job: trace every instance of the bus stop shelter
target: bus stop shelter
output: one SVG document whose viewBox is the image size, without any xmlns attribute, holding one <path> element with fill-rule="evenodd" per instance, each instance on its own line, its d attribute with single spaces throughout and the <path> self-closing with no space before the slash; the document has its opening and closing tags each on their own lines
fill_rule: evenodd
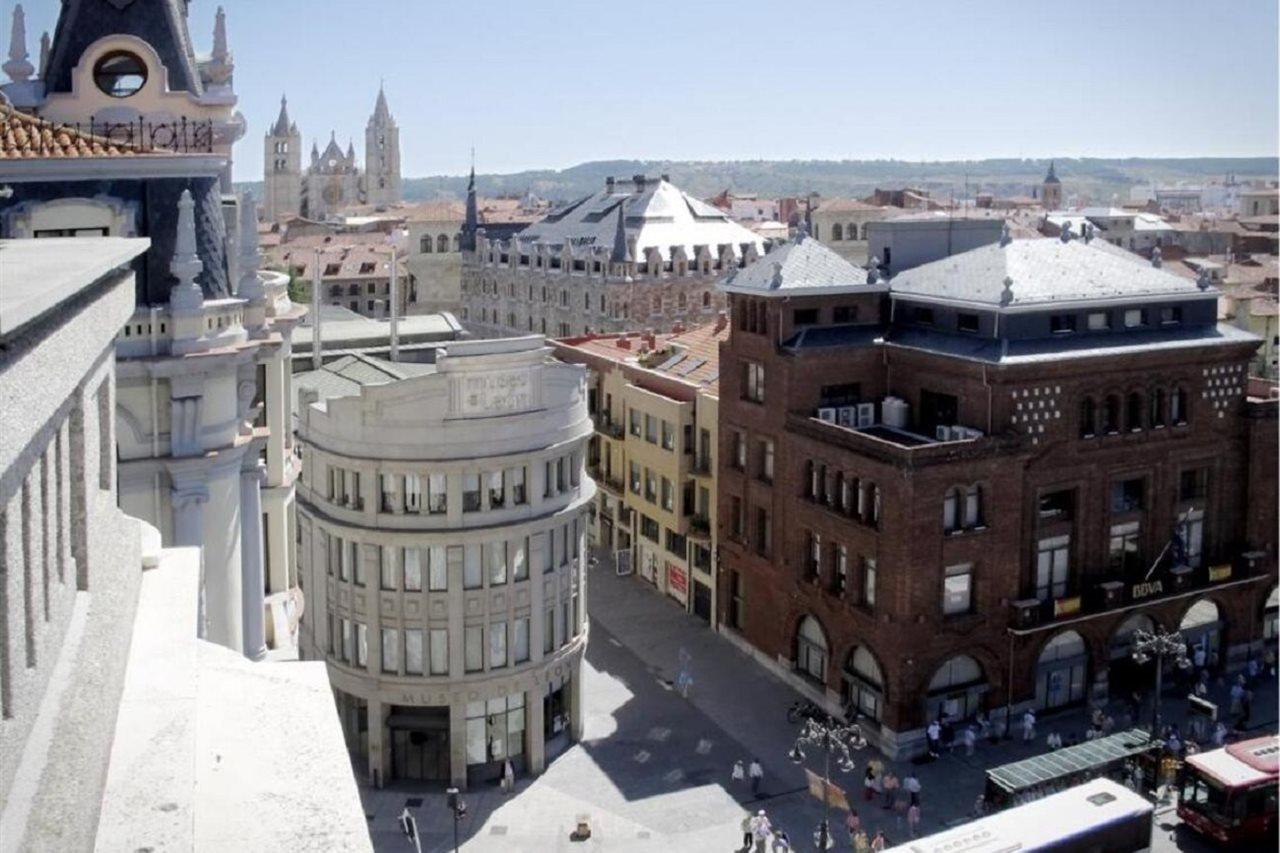
<svg viewBox="0 0 1280 853">
<path fill-rule="evenodd" d="M 1129 762 L 1140 762 L 1148 782 L 1154 783 L 1160 744 L 1144 729 L 1134 728 L 987 770 L 986 799 L 990 806 L 998 808 L 1064 789 L 1090 779 L 1099 777 L 1120 778 Z"/>
</svg>

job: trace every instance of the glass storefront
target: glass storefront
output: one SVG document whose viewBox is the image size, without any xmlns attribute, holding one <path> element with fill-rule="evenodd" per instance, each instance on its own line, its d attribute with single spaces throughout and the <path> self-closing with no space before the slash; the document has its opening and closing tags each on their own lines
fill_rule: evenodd
<svg viewBox="0 0 1280 853">
<path fill-rule="evenodd" d="M 510 759 L 516 772 L 522 772 L 524 764 L 526 718 L 524 693 L 517 693 L 509 696 L 466 704 L 466 752 L 469 776 L 473 779 L 496 778 L 501 772 L 503 762 Z"/>
<path fill-rule="evenodd" d="M 1043 710 L 1059 708 L 1084 701 L 1088 660 L 1086 645 L 1082 637 L 1075 631 L 1063 631 L 1047 642 L 1038 659 L 1036 675 L 1036 707 Z"/>
<path fill-rule="evenodd" d="M 449 711 L 448 706 L 436 707 L 412 707 L 392 706 L 388 720 L 391 759 L 390 778 L 423 781 L 448 781 L 450 766 Z"/>
</svg>

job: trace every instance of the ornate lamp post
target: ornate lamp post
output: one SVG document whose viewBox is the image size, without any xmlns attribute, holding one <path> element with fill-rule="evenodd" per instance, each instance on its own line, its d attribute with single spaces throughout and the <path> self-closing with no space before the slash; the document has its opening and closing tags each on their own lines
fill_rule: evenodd
<svg viewBox="0 0 1280 853">
<path fill-rule="evenodd" d="M 1158 627 L 1153 633 L 1140 629 L 1135 631 L 1131 657 L 1137 664 L 1144 664 L 1154 659 L 1156 663 L 1155 693 L 1153 707 L 1152 738 L 1158 737 L 1161 729 L 1162 676 L 1166 658 L 1173 660 L 1179 668 L 1186 669 L 1191 663 L 1186 654 L 1186 642 L 1180 632 L 1169 633 Z"/>
<path fill-rule="evenodd" d="M 840 722 L 828 715 L 807 717 L 803 722 L 799 733 L 788 756 L 795 764 L 803 764 L 806 758 L 805 747 L 817 747 L 823 751 L 823 796 L 824 818 L 814 835 L 818 850 L 825 851 L 833 844 L 830 827 L 830 773 L 833 756 L 840 770 L 848 772 L 854 768 L 853 752 L 865 748 L 867 743 L 859 725 Z"/>
</svg>

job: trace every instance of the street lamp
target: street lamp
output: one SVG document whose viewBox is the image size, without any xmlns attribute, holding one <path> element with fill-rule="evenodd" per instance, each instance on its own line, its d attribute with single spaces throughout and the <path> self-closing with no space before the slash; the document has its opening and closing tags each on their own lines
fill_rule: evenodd
<svg viewBox="0 0 1280 853">
<path fill-rule="evenodd" d="M 1155 695 L 1153 705 L 1152 738 L 1159 737 L 1161 728 L 1161 703 L 1163 670 L 1166 657 L 1173 660 L 1179 668 L 1186 669 L 1191 663 L 1186 654 L 1186 643 L 1180 632 L 1168 633 L 1158 626 L 1153 633 L 1140 628 L 1135 631 L 1131 657 L 1137 664 L 1144 664 L 1154 659 L 1156 663 Z"/>
<path fill-rule="evenodd" d="M 824 817 L 815 834 L 815 841 L 820 852 L 826 850 L 833 844 L 830 833 L 830 773 L 833 756 L 840 770 L 848 772 L 855 768 L 852 752 L 866 748 L 867 742 L 858 723 L 842 723 L 829 715 L 805 717 L 792 749 L 787 754 L 794 764 L 803 764 L 806 758 L 805 746 L 815 746 L 822 749 L 824 761 L 823 780 L 823 795 Z"/>
<path fill-rule="evenodd" d="M 460 798 L 459 788 L 451 787 L 446 790 L 448 807 L 453 817 L 454 845 L 454 853 L 457 853 L 459 844 L 459 821 L 466 816 L 467 810 L 467 804 Z"/>
</svg>

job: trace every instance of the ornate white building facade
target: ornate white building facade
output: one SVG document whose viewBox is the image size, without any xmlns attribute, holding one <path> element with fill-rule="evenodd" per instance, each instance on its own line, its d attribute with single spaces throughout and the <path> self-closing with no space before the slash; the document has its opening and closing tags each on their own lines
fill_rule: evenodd
<svg viewBox="0 0 1280 853">
<path fill-rule="evenodd" d="M 591 432 L 583 367 L 555 362 L 541 336 L 452 343 L 440 348 L 434 372 L 340 397 L 303 406 L 298 431 L 304 467 L 298 514 L 303 578 L 309 597 L 299 645 L 305 657 L 326 659 L 352 753 L 367 757 L 367 774 L 376 786 L 392 778 L 446 781 L 461 786 L 496 777 L 508 759 L 519 772 L 540 773 L 549 757 L 582 734 L 581 663 L 587 639 L 585 568 L 587 511 L 596 487 L 584 471 L 585 446 Z"/>
<path fill-rule="evenodd" d="M 231 196 L 231 147 L 245 130 L 236 102 L 222 10 L 217 11 L 212 55 L 198 61 L 191 44 L 185 0 L 136 0 L 128 5 L 66 0 L 38 77 L 30 63 L 5 65 L 12 82 L 0 88 L 18 110 L 0 107 L 7 140 L 26 140 L 7 153 L 4 182 L 13 191 L 0 201 L 0 237 L 147 236 L 151 248 L 135 263 L 135 311 L 117 338 L 116 424 L 120 507 L 158 528 L 166 545 L 201 545 L 201 637 L 257 658 L 269 647 L 290 645 L 302 605 L 293 567 L 293 500 L 296 471 L 288 425 L 290 331 L 306 311 L 288 300 L 286 276 L 259 271 L 254 205 Z M 25 55 L 25 34 L 15 25 L 11 56 Z"/>
<path fill-rule="evenodd" d="M 296 123 L 289 118 L 286 99 L 282 97 L 279 116 L 264 136 L 264 201 L 262 214 L 265 221 L 278 221 L 294 214 L 321 220 L 347 207 L 364 204 L 382 208 L 399 203 L 402 196 L 399 137 L 398 127 L 389 109 L 384 91 L 380 88 L 365 134 L 365 170 L 360 169 L 352 142 L 343 151 L 333 134 L 323 152 L 313 143 L 308 167 L 303 170 L 301 158 L 302 137 Z"/>
</svg>

